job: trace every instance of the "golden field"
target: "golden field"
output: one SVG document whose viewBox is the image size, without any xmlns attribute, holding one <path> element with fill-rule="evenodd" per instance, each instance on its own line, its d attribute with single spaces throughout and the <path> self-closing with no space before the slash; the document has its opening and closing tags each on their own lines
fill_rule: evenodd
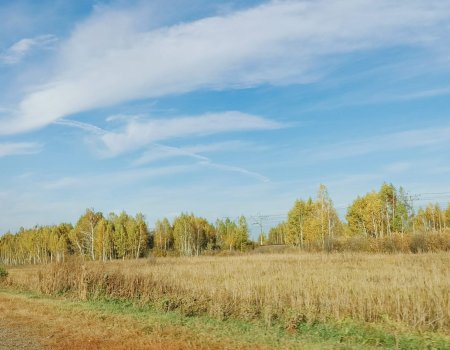
<svg viewBox="0 0 450 350">
<path fill-rule="evenodd" d="M 150 303 L 163 310 L 178 310 L 187 315 L 209 315 L 221 319 L 233 317 L 248 320 L 263 320 L 268 324 L 283 322 L 287 329 L 295 329 L 302 323 L 337 321 L 351 319 L 356 321 L 386 324 L 393 327 L 416 331 L 434 331 L 450 335 L 450 253 L 404 254 L 327 254 L 285 253 L 220 257 L 170 258 L 155 258 L 135 260 L 113 261 L 104 263 L 75 260 L 60 264 L 10 268 L 6 283 L 11 286 L 47 294 L 62 294 L 82 299 L 104 298 L 133 300 L 139 303 Z"/>
</svg>

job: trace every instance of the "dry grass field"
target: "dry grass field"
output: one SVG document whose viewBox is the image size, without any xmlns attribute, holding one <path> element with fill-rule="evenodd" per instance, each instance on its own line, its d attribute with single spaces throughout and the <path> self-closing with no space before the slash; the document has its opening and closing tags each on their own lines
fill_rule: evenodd
<svg viewBox="0 0 450 350">
<path fill-rule="evenodd" d="M 102 263 L 73 261 L 66 264 L 11 268 L 7 283 L 11 286 L 46 294 L 59 295 L 65 294 L 80 299 L 113 299 L 132 300 L 142 304 L 150 303 L 162 310 L 176 310 L 187 316 L 208 315 L 219 319 L 236 318 L 246 320 L 262 320 L 268 325 L 280 322 L 288 329 L 295 330 L 304 323 L 339 321 L 349 319 L 360 322 L 379 323 L 392 327 L 416 331 L 430 331 L 450 335 L 450 253 L 429 253 L 425 254 L 270 254 L 227 257 L 171 258 L 156 258 Z"/>
<path fill-rule="evenodd" d="M 137 317 L 136 311 L 129 308 L 115 308 L 111 305 L 69 301 L 65 299 L 42 297 L 35 295 L 0 291 L 0 350 L 38 350 L 42 349 L 63 350 L 97 350 L 101 349 L 116 350 L 175 350 L 186 349 L 209 350 L 236 349 L 249 350 L 258 349 L 262 350 L 275 348 L 271 345 L 255 342 L 249 343 L 242 339 L 225 334 L 212 325 L 203 322 L 182 324 L 179 320 L 161 313 L 138 313 L 140 317 Z M 319 348 L 313 343 L 302 343 L 308 348 Z M 282 348 L 293 348 L 288 343 L 284 342 Z"/>
</svg>

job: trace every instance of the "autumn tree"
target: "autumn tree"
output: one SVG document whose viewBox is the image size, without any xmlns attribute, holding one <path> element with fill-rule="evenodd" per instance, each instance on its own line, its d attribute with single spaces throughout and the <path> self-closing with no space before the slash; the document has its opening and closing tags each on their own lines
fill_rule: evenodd
<svg viewBox="0 0 450 350">
<path fill-rule="evenodd" d="M 270 244 L 281 245 L 286 243 L 286 238 L 288 234 L 288 226 L 287 222 L 283 221 L 276 226 L 271 228 L 269 231 L 267 240 L 269 245 Z"/>
<path fill-rule="evenodd" d="M 327 242 L 331 242 L 334 237 L 341 234 L 342 230 L 342 225 L 327 190 L 326 186 L 320 185 L 317 198 L 314 202 L 311 198 L 306 201 L 300 200 L 296 201 L 293 208 L 288 212 L 288 225 L 286 241 L 290 244 L 303 247 L 306 242 L 310 243 L 320 241 L 323 249 Z"/>
<path fill-rule="evenodd" d="M 448 221 L 449 209 L 443 211 L 439 205 L 429 203 L 426 208 L 420 208 L 417 214 L 414 219 L 414 224 L 417 231 L 422 232 L 443 232 L 446 230 Z"/>
<path fill-rule="evenodd" d="M 247 221 L 245 216 L 241 215 L 238 220 L 238 222 L 235 235 L 236 236 L 235 240 L 235 244 L 234 249 L 244 250 L 246 245 L 249 240 L 249 229 Z"/>
<path fill-rule="evenodd" d="M 362 233 L 366 236 L 378 237 L 382 237 L 384 233 L 383 224 L 384 224 L 383 213 L 383 204 L 379 193 L 373 191 L 362 197 L 357 198 L 348 209 L 346 217 L 350 231 L 354 234 L 358 234 Z"/>
<path fill-rule="evenodd" d="M 233 221 L 229 218 L 222 219 L 218 219 L 215 226 L 217 237 L 217 241 L 218 245 L 221 249 L 236 250 L 243 250 L 245 246 L 249 239 L 249 229 L 246 217 L 242 215 L 238 218 L 237 222 Z"/>
<path fill-rule="evenodd" d="M 313 236 L 312 232 L 309 231 L 314 227 L 313 223 L 314 219 L 315 206 L 311 198 L 306 201 L 300 200 L 296 200 L 293 207 L 288 214 L 287 229 L 286 242 L 291 245 L 303 247 L 305 242 L 305 237 Z"/>
<path fill-rule="evenodd" d="M 210 231 L 214 229 L 205 218 L 196 217 L 192 214 L 182 214 L 174 219 L 173 228 L 174 243 L 175 249 L 183 255 L 189 256 L 198 255 L 207 247 L 208 237 L 210 235 Z"/>
<path fill-rule="evenodd" d="M 72 244 L 76 245 L 81 256 L 89 256 L 94 261 L 96 257 L 95 253 L 96 233 L 96 227 L 98 223 L 102 220 L 103 216 L 102 212 L 96 212 L 92 209 L 87 209 L 84 215 L 81 216 L 73 230 L 70 232 L 69 239 L 71 240 Z"/>
<path fill-rule="evenodd" d="M 445 230 L 450 229 L 450 203 L 449 203 L 446 210 L 444 214 L 445 219 L 444 224 L 444 228 L 447 229 Z"/>
<path fill-rule="evenodd" d="M 411 218 L 412 206 L 411 207 L 407 194 L 402 187 L 398 192 L 394 185 L 390 184 L 384 183 L 379 192 L 382 204 L 382 213 L 384 220 L 384 228 L 386 228 L 386 233 L 389 235 L 395 232 L 404 232 L 409 224 Z"/>
<path fill-rule="evenodd" d="M 378 192 L 373 191 L 362 197 L 359 197 L 349 206 L 346 217 L 351 232 L 355 234 L 361 233 L 366 236 L 377 237 L 382 237 L 386 235 L 390 235 L 395 232 L 400 233 L 411 232 L 413 221 L 413 209 L 406 191 L 402 187 L 398 190 L 391 184 L 384 183 Z"/>
<path fill-rule="evenodd" d="M 154 246 L 157 250 L 162 251 L 168 251 L 173 249 L 174 245 L 174 241 L 173 228 L 167 218 L 156 221 L 154 231 Z"/>
</svg>

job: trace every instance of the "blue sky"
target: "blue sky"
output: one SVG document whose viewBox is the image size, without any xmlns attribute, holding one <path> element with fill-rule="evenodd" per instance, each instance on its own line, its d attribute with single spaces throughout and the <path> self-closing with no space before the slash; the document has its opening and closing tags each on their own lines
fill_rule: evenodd
<svg viewBox="0 0 450 350">
<path fill-rule="evenodd" d="M 0 232 L 40 224 L 74 222 L 87 206 L 107 213 L 111 211 L 144 212 L 150 224 L 164 216 L 171 218 L 185 210 L 215 221 L 216 217 L 263 214 L 273 215 L 266 225 L 276 222 L 289 210 L 296 198 L 314 196 L 320 183 L 325 183 L 341 215 L 356 196 L 378 188 L 385 181 L 404 186 L 411 194 L 450 192 L 450 2 L 434 0 L 395 1 L 382 0 L 226 1 L 171 1 L 0 1 Z M 446 194 L 436 197 L 436 201 L 446 202 Z"/>
</svg>

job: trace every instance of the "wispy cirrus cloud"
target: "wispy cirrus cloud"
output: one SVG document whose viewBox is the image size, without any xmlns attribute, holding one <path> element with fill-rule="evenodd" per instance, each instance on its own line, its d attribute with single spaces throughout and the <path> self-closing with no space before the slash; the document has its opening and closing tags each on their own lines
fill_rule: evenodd
<svg viewBox="0 0 450 350">
<path fill-rule="evenodd" d="M 248 143 L 240 141 L 226 141 L 224 142 L 220 142 L 208 144 L 201 144 L 183 147 L 176 147 L 158 144 L 151 145 L 140 157 L 133 162 L 133 164 L 138 166 L 164 159 L 179 157 L 188 157 L 200 160 L 209 160 L 203 154 L 222 152 L 241 151 L 249 147 Z"/>
<path fill-rule="evenodd" d="M 419 129 L 415 129 L 397 132 L 381 135 L 375 137 L 332 144 L 324 148 L 305 151 L 305 159 L 311 161 L 318 161 L 339 159 L 362 156 L 380 152 L 390 152 L 421 147 L 425 147 L 450 143 L 450 127 L 439 127 Z"/>
<path fill-rule="evenodd" d="M 88 123 L 67 119 L 63 119 L 56 121 L 55 124 L 67 126 L 83 130 L 89 133 L 100 135 L 107 133 L 107 131 L 95 125 Z"/>
<path fill-rule="evenodd" d="M 193 158 L 197 161 L 189 166 L 182 165 L 166 168 L 162 167 L 157 172 L 152 169 L 129 170 L 126 174 L 131 175 L 136 179 L 143 176 L 160 175 L 160 170 L 163 170 L 162 176 L 168 168 L 171 171 L 193 171 L 202 168 L 207 168 L 227 172 L 235 172 L 268 183 L 269 178 L 256 172 L 238 166 L 222 164 L 213 161 L 202 154 L 222 152 L 239 151 L 249 147 L 249 143 L 238 141 L 228 141 L 182 147 L 175 147 L 154 143 L 158 141 L 193 136 L 201 136 L 218 133 L 279 128 L 284 125 L 263 118 L 238 112 L 226 112 L 192 117 L 180 117 L 171 119 L 142 121 L 139 117 L 132 117 L 121 131 L 107 131 L 91 124 L 64 119 L 55 123 L 85 130 L 94 135 L 95 139 L 101 143 L 101 155 L 108 157 L 114 157 L 124 153 L 150 145 L 132 164 L 139 167 L 159 160 L 183 157 Z M 78 181 L 73 178 L 63 178 L 47 185 L 46 188 L 51 189 L 75 185 Z"/>
<path fill-rule="evenodd" d="M 391 174 L 400 174 L 409 171 L 413 168 L 414 164 L 410 162 L 400 161 L 393 163 L 387 165 L 384 169 L 386 173 Z"/>
<path fill-rule="evenodd" d="M 41 144 L 30 142 L 0 142 L 0 158 L 7 156 L 20 155 L 35 154 L 40 152 L 42 148 Z"/>
<path fill-rule="evenodd" d="M 55 44 L 58 40 L 55 35 L 47 34 L 46 35 L 42 35 L 32 38 L 24 38 L 16 42 L 3 52 L 0 52 L 0 63 L 10 65 L 17 64 L 33 50 L 37 49 L 41 49 L 48 48 Z"/>
<path fill-rule="evenodd" d="M 349 94 L 345 94 L 335 99 L 328 101 L 321 101 L 312 106 L 305 109 L 304 112 L 316 110 L 331 110 L 351 106 L 356 106 L 373 105 L 389 103 L 400 103 L 413 100 L 424 99 L 439 97 L 450 95 L 450 87 L 446 86 L 443 87 L 420 89 L 412 91 L 404 91 L 400 93 L 397 91 L 361 91 L 353 92 Z"/>
<path fill-rule="evenodd" d="M 263 182 L 270 182 L 269 178 L 259 173 L 251 171 L 247 169 L 240 167 L 222 164 L 212 162 L 209 160 L 204 160 L 199 163 L 199 164 L 203 166 L 223 171 L 231 172 L 235 172 L 241 174 L 255 178 Z"/>
<path fill-rule="evenodd" d="M 237 166 L 218 163 L 213 161 L 208 157 L 207 157 L 202 154 L 219 152 L 240 151 L 249 147 L 248 143 L 237 141 L 229 141 L 227 142 L 222 142 L 184 147 L 174 147 L 156 144 L 151 147 L 143 155 L 133 162 L 133 164 L 138 166 L 159 160 L 178 157 L 184 157 L 193 158 L 199 162 L 195 163 L 199 166 L 226 172 L 233 172 L 254 178 L 263 182 L 270 182 L 269 178 L 259 173 Z"/>
<path fill-rule="evenodd" d="M 75 113 L 143 98 L 152 98 L 204 89 L 229 89 L 271 84 L 307 83 L 318 79 L 347 54 L 391 47 L 400 45 L 431 50 L 444 46 L 450 31 L 450 3 L 437 0 L 417 0 L 412 2 L 383 0 L 351 0 L 344 2 L 314 1 L 272 1 L 252 8 L 160 28 L 146 28 L 139 8 L 118 11 L 114 8 L 102 6 L 89 18 L 78 25 L 72 34 L 61 46 L 58 56 L 58 68 L 45 85 L 39 86 L 24 96 L 18 105 L 18 113 L 0 123 L 0 134 L 11 134 L 42 127 L 58 119 Z"/>
<path fill-rule="evenodd" d="M 205 114 L 200 116 L 180 117 L 175 118 L 143 121 L 138 119 L 132 119 L 127 123 L 123 129 L 116 131 L 109 131 L 99 137 L 99 140 L 104 148 L 102 152 L 103 156 L 116 156 L 126 152 L 134 150 L 149 144 L 165 140 L 195 136 L 202 136 L 221 133 L 245 131 L 274 129 L 283 127 L 283 125 L 273 121 L 257 116 L 234 111 Z"/>
<path fill-rule="evenodd" d="M 119 186 L 124 186 L 131 185 L 139 181 L 164 177 L 186 173 L 198 173 L 206 168 L 223 172 L 229 172 L 236 173 L 259 180 L 259 182 L 269 182 L 269 179 L 263 175 L 240 167 L 215 163 L 206 158 L 194 163 L 185 165 L 176 165 L 153 167 L 146 167 L 116 171 L 103 174 L 71 176 L 64 177 L 40 183 L 42 190 L 59 190 L 68 188 L 87 189 L 91 188 L 100 189 L 107 189 Z"/>
<path fill-rule="evenodd" d="M 178 174 L 186 172 L 190 172 L 198 170 L 197 165 L 174 165 L 172 166 L 157 167 L 123 170 L 101 174 L 89 175 L 69 176 L 41 183 L 42 188 L 46 190 L 57 190 L 67 188 L 102 188 L 104 189 L 111 188 L 118 185 L 128 185 L 145 179 L 154 178 Z"/>
</svg>

